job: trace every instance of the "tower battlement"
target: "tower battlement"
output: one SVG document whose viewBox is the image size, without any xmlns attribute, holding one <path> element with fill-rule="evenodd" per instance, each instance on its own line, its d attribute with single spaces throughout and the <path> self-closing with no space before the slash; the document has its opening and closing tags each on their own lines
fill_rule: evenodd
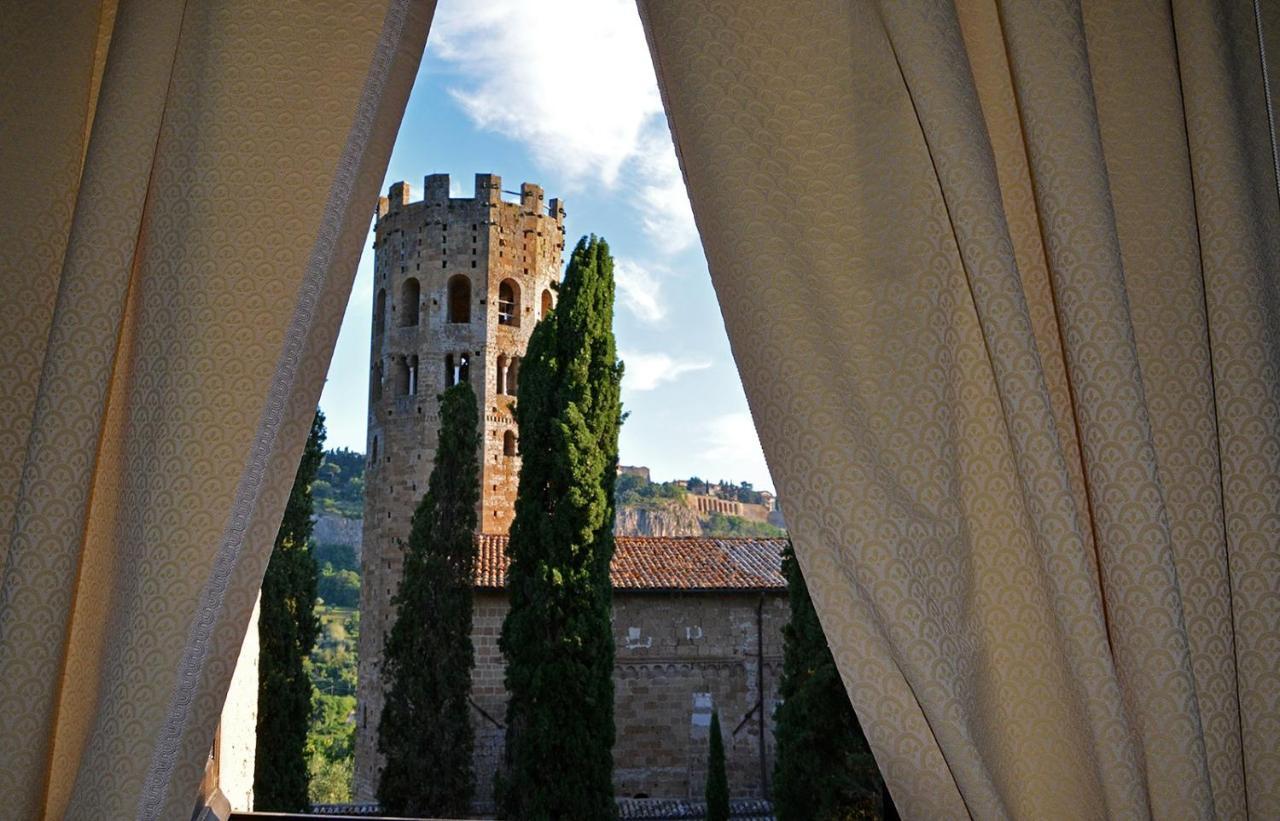
<svg viewBox="0 0 1280 821">
<path fill-rule="evenodd" d="M 412 201 L 412 187 L 408 182 L 402 181 L 390 184 L 387 195 L 379 198 L 377 213 L 378 219 L 417 209 L 424 209 L 436 214 L 436 219 L 440 218 L 439 208 L 463 208 L 469 205 L 482 204 L 490 208 L 501 206 L 514 207 L 529 215 L 548 216 L 562 227 L 564 216 L 564 202 L 556 197 L 547 202 L 542 187 L 536 183 L 525 182 L 520 185 L 519 203 L 509 202 L 501 197 L 504 193 L 500 176 L 493 174 L 475 174 L 474 193 L 470 198 L 451 197 L 451 177 L 447 174 L 431 174 L 424 178 L 424 199 Z"/>
<path fill-rule="evenodd" d="M 381 760 L 376 748 L 377 722 L 382 709 L 381 650 L 394 610 L 390 602 L 399 585 L 412 512 L 427 486 L 438 439 L 437 395 L 463 379 L 475 388 L 482 426 L 480 533 L 505 534 L 513 517 L 519 467 L 518 436 L 512 410 L 521 364 L 534 324 L 554 306 L 565 244 L 563 200 L 546 198 L 540 185 L 524 182 L 515 201 L 505 199 L 500 175 L 476 174 L 472 197 L 451 197 L 449 175 L 432 173 L 423 179 L 423 198 L 415 201 L 409 182 L 394 182 L 378 201 L 373 247 L 374 271 L 362 574 L 355 792 L 360 800 L 372 799 Z"/>
</svg>

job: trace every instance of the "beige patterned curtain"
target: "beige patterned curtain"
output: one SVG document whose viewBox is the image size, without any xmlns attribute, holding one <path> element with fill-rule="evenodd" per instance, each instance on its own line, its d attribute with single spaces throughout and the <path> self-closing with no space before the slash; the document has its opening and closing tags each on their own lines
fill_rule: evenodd
<svg viewBox="0 0 1280 821">
<path fill-rule="evenodd" d="M 379 185 L 420 56 L 434 3 L 409 0 L 233 0 L 229 1 L 11 2 L 0 13 L 0 531 L 0 817 L 189 818 L 222 701 L 325 374 Z"/>
<path fill-rule="evenodd" d="M 1263 44 L 1279 56 L 1276 4 L 1240 0 L 969 2 L 826 0 L 746 4 L 734 0 L 640 1 L 641 8 L 699 227 L 737 361 L 808 581 L 853 701 L 899 808 L 910 818 L 1280 818 L 1280 204 Z"/>
</svg>

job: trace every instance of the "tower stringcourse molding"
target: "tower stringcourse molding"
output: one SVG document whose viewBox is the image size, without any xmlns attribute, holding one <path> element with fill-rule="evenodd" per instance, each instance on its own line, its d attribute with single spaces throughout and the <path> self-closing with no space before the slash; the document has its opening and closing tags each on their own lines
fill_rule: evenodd
<svg viewBox="0 0 1280 821">
<path fill-rule="evenodd" d="M 412 513 L 427 486 L 438 438 L 437 395 L 458 381 L 470 381 L 482 412 L 480 533 L 506 534 L 513 516 L 519 466 L 519 436 L 512 412 L 522 362 L 533 327 L 555 304 L 565 245 L 563 200 L 545 201 L 541 186 L 523 182 L 519 192 L 503 192 L 499 175 L 477 173 L 473 198 L 452 198 L 448 174 L 427 175 L 423 200 L 412 201 L 409 183 L 396 182 L 378 202 L 374 245 L 374 282 L 363 541 L 356 762 L 356 798 L 371 799 L 377 786 L 377 723 L 382 707 L 381 652 L 393 615 L 391 600 L 399 586 Z"/>
</svg>

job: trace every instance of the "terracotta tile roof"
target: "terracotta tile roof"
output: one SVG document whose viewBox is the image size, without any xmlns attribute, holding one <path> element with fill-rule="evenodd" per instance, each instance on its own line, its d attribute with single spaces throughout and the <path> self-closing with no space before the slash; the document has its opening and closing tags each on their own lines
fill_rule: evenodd
<svg viewBox="0 0 1280 821">
<path fill-rule="evenodd" d="M 781 554 L 786 544 L 786 539 L 617 536 L 611 570 L 614 589 L 647 590 L 762 590 L 785 589 L 786 583 L 781 571 Z M 482 535 L 477 538 L 476 588 L 496 590 L 505 588 L 508 561 L 505 551 L 508 539 L 506 535 Z"/>
</svg>

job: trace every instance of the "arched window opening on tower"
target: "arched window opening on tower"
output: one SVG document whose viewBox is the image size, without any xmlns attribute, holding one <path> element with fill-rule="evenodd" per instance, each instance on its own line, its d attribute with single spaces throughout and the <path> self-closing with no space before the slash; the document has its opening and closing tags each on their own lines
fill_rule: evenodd
<svg viewBox="0 0 1280 821">
<path fill-rule="evenodd" d="M 370 465 L 377 465 L 378 451 L 379 440 L 376 434 L 372 439 L 370 450 Z"/>
<path fill-rule="evenodd" d="M 377 362 L 374 367 L 370 382 L 371 393 L 371 397 L 374 402 L 381 400 L 383 392 L 383 370 L 381 362 Z"/>
<path fill-rule="evenodd" d="M 417 326 L 419 322 L 420 298 L 420 288 L 419 281 L 415 278 L 409 278 L 404 283 L 401 290 L 401 326 Z"/>
<path fill-rule="evenodd" d="M 408 358 L 408 395 L 413 396 L 417 395 L 418 370 L 419 359 L 417 355 L 413 355 Z"/>
<path fill-rule="evenodd" d="M 545 318 L 549 314 L 553 307 L 553 298 L 550 289 L 543 289 L 541 296 L 541 307 L 539 319 Z"/>
<path fill-rule="evenodd" d="M 462 381 L 469 382 L 469 356 L 466 352 L 459 354 L 458 363 L 458 381 Z"/>
<path fill-rule="evenodd" d="M 386 293 L 385 289 L 379 289 L 376 295 L 375 300 L 373 335 L 376 338 L 381 337 L 385 326 L 386 316 Z"/>
<path fill-rule="evenodd" d="M 496 373 L 496 382 L 495 389 L 497 394 L 502 395 L 507 394 L 508 372 L 509 361 L 507 356 L 501 355 L 497 358 L 495 371 Z"/>
<path fill-rule="evenodd" d="M 399 356 L 394 361 L 394 396 L 405 396 L 410 394 L 410 369 L 407 357 Z"/>
<path fill-rule="evenodd" d="M 518 455 L 517 440 L 514 432 L 509 430 L 504 433 L 503 440 L 503 451 L 504 455 L 509 457 Z"/>
<path fill-rule="evenodd" d="M 498 318 L 499 324 L 511 326 L 519 326 L 520 322 L 519 311 L 519 287 L 511 278 L 500 282 L 498 294 Z"/>
<path fill-rule="evenodd" d="M 455 357 L 451 354 L 447 354 L 445 358 L 445 384 L 446 388 L 457 384 L 458 378 L 455 362 Z"/>
<path fill-rule="evenodd" d="M 512 357 L 507 369 L 506 380 L 506 387 L 508 395 L 515 396 L 518 394 L 518 382 L 519 370 L 521 357 Z"/>
<path fill-rule="evenodd" d="M 450 323 L 470 323 L 471 283 L 469 278 L 464 275 L 456 275 L 448 281 L 448 317 Z"/>
</svg>

